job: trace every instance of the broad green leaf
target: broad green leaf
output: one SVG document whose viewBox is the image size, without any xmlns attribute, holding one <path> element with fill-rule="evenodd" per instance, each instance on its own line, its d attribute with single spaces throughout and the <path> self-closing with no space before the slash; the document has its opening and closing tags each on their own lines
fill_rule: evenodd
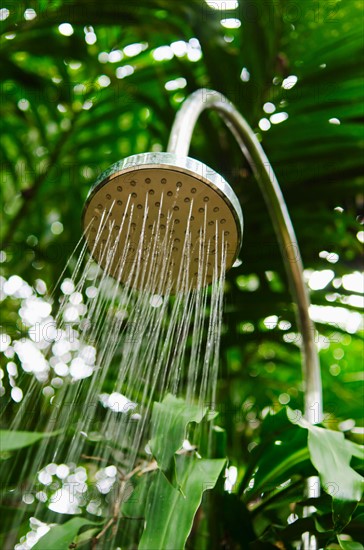
<svg viewBox="0 0 364 550">
<path fill-rule="evenodd" d="M 31 445 L 41 440 L 49 437 L 53 437 L 59 434 L 59 431 L 48 433 L 34 432 L 20 431 L 0 430 L 0 452 L 11 451 L 26 447 Z"/>
<path fill-rule="evenodd" d="M 203 492 L 214 487 L 226 461 L 222 459 L 200 459 L 182 455 L 176 457 L 176 464 L 177 474 L 184 487 L 184 495 L 170 484 L 161 472 L 157 472 L 154 482 L 149 491 L 145 507 L 145 528 L 139 546 L 139 550 L 147 550 L 158 548 L 165 550 L 183 550 L 188 536 L 191 530 L 195 514 L 202 500 Z"/>
<path fill-rule="evenodd" d="M 351 467 L 350 463 L 353 456 L 362 458 L 362 448 L 353 442 L 346 440 L 343 433 L 311 425 L 293 411 L 288 408 L 275 415 L 268 415 L 264 421 L 261 432 L 263 441 L 252 453 L 255 458 L 252 462 L 250 472 L 254 466 L 258 469 L 254 476 L 254 486 L 252 490 L 247 492 L 247 497 L 272 491 L 279 484 L 297 474 L 306 477 L 315 473 L 308 470 L 310 462 L 319 474 L 322 487 L 332 498 L 333 513 L 335 528 L 340 531 L 348 522 L 363 493 L 363 477 Z M 247 476 L 243 483 L 247 483 Z"/>
<path fill-rule="evenodd" d="M 342 500 L 333 496 L 332 499 L 332 513 L 334 524 L 335 532 L 341 532 L 344 528 L 351 520 L 353 515 L 357 508 L 358 502 L 351 500 Z M 337 484 L 331 482 L 328 486 L 329 492 L 337 490 Z M 324 485 L 324 490 L 328 491 L 327 489 Z"/>
<path fill-rule="evenodd" d="M 359 542 L 351 541 L 346 540 L 342 535 L 338 535 L 337 538 L 341 548 L 344 550 L 364 550 L 364 549 L 363 545 Z"/>
<path fill-rule="evenodd" d="M 200 423 L 207 412 L 208 408 L 190 404 L 181 398 L 177 398 L 170 394 L 168 394 L 161 403 L 154 403 L 153 408 L 151 421 L 152 429 L 152 436 L 149 445 L 156 460 L 160 468 L 164 471 L 169 471 L 172 466 L 172 460 L 176 452 L 181 448 L 186 436 L 187 425 L 192 422 Z"/>
<path fill-rule="evenodd" d="M 258 468 L 254 476 L 254 487 L 246 493 L 249 499 L 253 494 L 259 494 L 263 492 L 270 492 L 281 483 L 287 480 L 292 475 L 309 473 L 309 452 L 307 446 L 307 432 L 290 421 L 286 409 L 283 409 L 276 414 L 268 414 L 262 423 L 261 434 L 261 442 L 253 451 L 249 467 L 240 487 L 240 493 L 247 487 L 250 478 L 256 468 Z M 291 414 L 292 421 L 298 417 Z M 312 474 L 315 474 L 312 467 Z"/>
<path fill-rule="evenodd" d="M 271 447 L 267 449 L 264 455 L 258 464 L 258 470 L 255 476 L 254 493 L 269 492 L 295 474 L 305 475 L 305 473 L 309 473 L 313 474 L 315 472 L 310 472 L 309 453 L 307 446 L 307 434 L 297 429 L 290 433 L 288 438 L 284 437 L 280 440 L 277 440 L 277 445 L 274 441 Z"/>
<path fill-rule="evenodd" d="M 346 440 L 342 432 L 337 432 L 314 426 L 310 426 L 308 433 L 308 443 L 311 459 L 314 465 L 320 474 L 323 486 L 327 485 L 329 494 L 331 493 L 334 499 L 346 501 L 360 501 L 363 491 L 363 478 L 350 466 L 354 445 Z M 354 446 L 356 452 L 358 446 Z"/>
<path fill-rule="evenodd" d="M 342 432 L 337 432 L 314 426 L 308 426 L 308 444 L 310 455 L 312 462 L 319 473 L 322 485 L 325 491 L 333 497 L 333 506 L 334 522 L 337 529 L 341 529 L 347 524 L 350 519 L 351 515 L 362 496 L 364 487 L 364 481 L 361 475 L 356 472 L 350 465 L 351 460 L 354 452 L 358 453 L 358 446 L 346 440 Z"/>
<path fill-rule="evenodd" d="M 79 530 L 86 525 L 101 525 L 101 523 L 94 522 L 81 517 L 75 517 L 60 525 L 57 525 L 51 528 L 49 532 L 44 535 L 33 547 L 34 550 L 68 550 L 69 546 L 75 539 Z"/>
<path fill-rule="evenodd" d="M 133 479 L 134 489 L 129 498 L 122 505 L 122 514 L 124 517 L 137 518 L 143 518 L 145 511 L 145 504 L 148 492 L 151 485 L 154 481 L 156 476 L 156 471 L 151 473 L 145 474 L 139 478 Z"/>
</svg>

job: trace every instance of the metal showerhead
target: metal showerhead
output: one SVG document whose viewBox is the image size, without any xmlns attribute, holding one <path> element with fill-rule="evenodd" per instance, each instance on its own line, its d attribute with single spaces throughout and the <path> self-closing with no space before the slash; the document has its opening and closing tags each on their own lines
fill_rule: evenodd
<svg viewBox="0 0 364 550">
<path fill-rule="evenodd" d="M 83 213 L 83 221 L 88 245 L 95 260 L 111 275 L 122 282 L 137 288 L 144 288 L 142 275 L 129 279 L 128 269 L 120 269 L 121 257 L 130 266 L 141 262 L 146 269 L 160 265 L 168 274 L 162 288 L 162 294 L 168 285 L 172 292 L 181 286 L 176 283 L 181 276 L 181 264 L 189 271 L 190 288 L 198 285 L 198 267 L 202 260 L 205 266 L 204 281 L 208 285 L 222 269 L 227 270 L 233 265 L 240 250 L 243 231 L 243 218 L 239 201 L 229 184 L 216 172 L 199 161 L 169 153 L 146 153 L 129 157 L 114 164 L 100 176 L 89 193 Z M 157 250 L 155 246 L 153 251 L 140 250 L 142 241 L 144 248 L 157 240 L 160 242 L 164 240 L 172 246 Z M 115 246 L 112 260 L 106 250 Z M 222 259 L 226 252 L 226 260 Z"/>
</svg>

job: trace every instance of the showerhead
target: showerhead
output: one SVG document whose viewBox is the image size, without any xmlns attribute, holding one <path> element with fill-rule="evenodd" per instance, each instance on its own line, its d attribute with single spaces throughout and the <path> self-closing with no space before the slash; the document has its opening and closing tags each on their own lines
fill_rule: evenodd
<svg viewBox="0 0 364 550">
<path fill-rule="evenodd" d="M 275 174 L 253 130 L 232 103 L 221 94 L 213 90 L 199 89 L 188 96 L 175 117 L 168 145 L 168 153 L 148 153 L 131 157 L 114 165 L 98 179 L 90 193 L 84 211 L 84 223 L 86 236 L 92 255 L 105 271 L 128 286 L 153 290 L 157 288 L 156 281 L 160 281 L 157 293 L 167 293 L 206 285 L 232 266 L 240 250 L 243 230 L 243 220 L 239 201 L 227 182 L 207 166 L 187 156 L 195 126 L 201 113 L 206 110 L 215 110 L 233 134 L 244 156 L 250 165 L 266 201 L 282 251 L 295 249 L 296 257 L 293 263 L 287 254 L 283 256 L 294 299 L 297 304 L 297 319 L 303 336 L 302 353 L 306 385 L 305 417 L 314 424 L 322 419 L 322 393 L 319 362 L 309 312 L 310 303 L 303 275 L 303 266 L 291 220 Z M 318 417 L 312 418 L 312 402 L 318 403 Z M 125 252 L 133 259 L 129 264 Z M 147 278 L 139 276 L 147 271 Z M 134 270 L 136 264 L 143 268 Z M 132 241 L 134 234 L 137 247 Z M 164 246 L 158 247 L 160 241 Z"/>
<path fill-rule="evenodd" d="M 167 286 L 172 293 L 181 287 L 182 272 L 187 272 L 190 289 L 202 283 L 198 267 L 204 264 L 203 284 L 209 284 L 223 270 L 228 270 L 234 263 L 240 250 L 243 231 L 243 219 L 239 201 L 229 184 L 218 174 L 203 163 L 188 157 L 182 158 L 170 153 L 146 153 L 129 157 L 114 164 L 100 176 L 89 193 L 83 213 L 83 222 L 88 246 L 94 259 L 112 276 L 121 282 L 136 288 L 145 288 L 149 279 L 145 275 L 145 270 L 154 271 L 154 280 L 163 279 L 159 286 L 159 293 L 165 293 Z M 129 276 L 133 265 L 134 274 Z M 111 256 L 107 250 L 114 250 Z"/>
</svg>

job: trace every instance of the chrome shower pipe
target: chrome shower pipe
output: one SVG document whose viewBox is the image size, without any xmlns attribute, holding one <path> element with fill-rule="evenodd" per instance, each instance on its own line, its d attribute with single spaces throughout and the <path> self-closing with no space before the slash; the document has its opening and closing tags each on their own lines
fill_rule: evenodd
<svg viewBox="0 0 364 550">
<path fill-rule="evenodd" d="M 296 312 L 297 324 L 302 337 L 302 343 L 301 347 L 304 387 L 304 416 L 309 423 L 316 424 L 322 422 L 322 389 L 319 360 L 314 338 L 314 326 L 309 314 L 310 301 L 303 275 L 303 265 L 297 241 L 291 220 L 279 184 L 269 161 L 255 134 L 246 121 L 233 104 L 223 94 L 207 89 L 200 89 L 190 95 L 184 102 L 177 114 L 171 132 L 167 151 L 181 158 L 188 156 L 192 135 L 199 116 L 205 110 L 214 110 L 219 114 L 234 136 L 251 168 L 263 194 L 281 249 L 292 295 L 296 305 Z"/>
</svg>

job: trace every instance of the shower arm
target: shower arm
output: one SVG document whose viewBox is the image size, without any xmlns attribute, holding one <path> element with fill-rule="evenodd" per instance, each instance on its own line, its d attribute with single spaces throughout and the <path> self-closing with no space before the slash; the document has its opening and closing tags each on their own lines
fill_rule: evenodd
<svg viewBox="0 0 364 550">
<path fill-rule="evenodd" d="M 201 113 L 207 109 L 212 109 L 220 115 L 234 136 L 250 166 L 259 185 L 269 211 L 280 246 L 292 294 L 297 306 L 296 311 L 297 324 L 302 337 L 301 353 L 302 357 L 303 379 L 305 388 L 304 399 L 304 415 L 306 420 L 312 424 L 316 424 L 322 422 L 322 389 L 319 360 L 314 338 L 314 326 L 309 315 L 310 300 L 303 276 L 303 265 L 292 223 L 279 184 L 268 159 L 251 128 L 232 103 L 220 93 L 206 89 L 200 89 L 190 95 L 184 102 L 175 119 L 171 132 L 167 151 L 181 157 L 187 157 L 194 128 Z"/>
</svg>

